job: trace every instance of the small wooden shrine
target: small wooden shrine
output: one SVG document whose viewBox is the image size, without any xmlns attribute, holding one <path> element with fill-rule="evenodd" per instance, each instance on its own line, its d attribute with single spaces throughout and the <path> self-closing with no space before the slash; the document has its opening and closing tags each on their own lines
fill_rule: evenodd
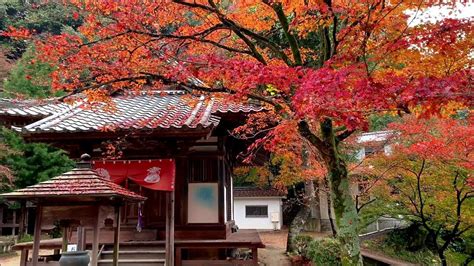
<svg viewBox="0 0 474 266">
<path fill-rule="evenodd" d="M 77 231 L 77 248 L 84 251 L 86 247 L 86 230 L 90 229 L 93 233 L 92 242 L 92 254 L 99 254 L 99 239 L 100 229 L 106 215 L 110 213 L 110 209 L 114 209 L 114 249 L 113 264 L 117 265 L 118 259 L 120 227 L 120 208 L 127 202 L 143 202 L 146 198 L 130 191 L 98 175 L 91 167 L 89 155 L 84 155 L 78 167 L 68 172 L 44 182 L 8 193 L 1 195 L 8 200 L 27 200 L 36 203 L 36 212 L 32 260 L 32 265 L 37 265 L 38 261 L 40 245 L 41 229 L 55 226 L 55 222 L 59 222 L 63 229 L 62 252 L 66 251 L 70 231 L 74 226 Z M 22 249 L 21 265 L 28 265 L 28 249 Z M 91 255 L 91 265 L 97 265 L 97 256 Z"/>
<path fill-rule="evenodd" d="M 49 103 L 0 109 L 0 118 L 13 129 L 19 131 L 28 141 L 42 141 L 67 150 L 72 158 L 77 158 L 84 153 L 92 155 L 92 168 L 104 178 L 146 198 L 144 203 L 127 202 L 120 209 L 120 245 L 128 248 L 119 252 L 119 265 L 162 265 L 155 260 L 164 253 L 168 261 L 167 265 L 258 265 L 257 249 L 264 247 L 256 231 L 236 230 L 233 219 L 234 215 L 232 177 L 232 169 L 237 163 L 237 155 L 246 148 L 246 143 L 233 137 L 228 133 L 235 127 L 243 124 L 247 114 L 264 110 L 260 105 L 234 103 L 228 99 L 215 98 L 205 95 L 196 97 L 183 90 L 174 90 L 149 93 L 114 96 L 109 106 L 113 106 L 113 111 L 102 108 L 102 104 L 92 105 L 86 101 L 79 101 L 72 105 Z M 99 256 L 98 265 L 107 265 L 110 241 L 103 226 L 100 230 L 100 245 L 104 245 L 104 251 Z M 19 244 L 16 249 L 29 249 L 28 244 Z M 111 146 L 115 159 L 110 159 L 110 151 Z M 47 244 L 51 247 L 62 243 L 56 242 Z M 138 258 L 150 258 L 145 263 Z M 244 249 L 253 251 L 248 253 Z"/>
</svg>

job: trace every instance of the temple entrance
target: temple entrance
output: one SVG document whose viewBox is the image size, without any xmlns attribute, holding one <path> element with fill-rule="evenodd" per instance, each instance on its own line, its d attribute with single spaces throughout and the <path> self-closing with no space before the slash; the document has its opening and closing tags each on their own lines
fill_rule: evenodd
<svg viewBox="0 0 474 266">
<path fill-rule="evenodd" d="M 164 228 L 165 224 L 166 214 L 166 195 L 167 191 L 160 191 L 148 189 L 138 185 L 138 184 L 129 181 L 128 188 L 129 190 L 146 197 L 148 199 L 143 203 L 128 203 L 123 207 L 123 211 L 122 224 L 128 226 L 137 226 L 139 218 L 139 208 L 141 208 L 142 220 L 142 228 Z"/>
</svg>

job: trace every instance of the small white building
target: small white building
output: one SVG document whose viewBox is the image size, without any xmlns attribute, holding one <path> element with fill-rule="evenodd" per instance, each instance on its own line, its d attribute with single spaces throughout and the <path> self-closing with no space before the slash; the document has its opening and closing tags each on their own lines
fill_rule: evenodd
<svg viewBox="0 0 474 266">
<path fill-rule="evenodd" d="M 281 230 L 283 218 L 282 215 L 282 200 L 284 197 L 284 193 L 274 189 L 266 189 L 250 187 L 234 187 L 234 220 L 239 229 L 266 229 Z"/>
</svg>

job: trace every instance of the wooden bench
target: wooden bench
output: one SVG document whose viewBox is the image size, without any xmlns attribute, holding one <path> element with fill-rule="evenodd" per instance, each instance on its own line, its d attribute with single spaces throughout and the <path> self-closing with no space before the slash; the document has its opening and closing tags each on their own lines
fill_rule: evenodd
<svg viewBox="0 0 474 266">
<path fill-rule="evenodd" d="M 258 248 L 264 248 L 265 246 L 262 242 L 257 231 L 255 230 L 240 230 L 235 233 L 230 234 L 226 239 L 208 240 L 175 240 L 175 266 L 208 265 L 258 265 Z M 198 249 L 214 250 L 223 249 L 250 249 L 252 253 L 252 260 L 230 259 L 211 260 L 187 259 L 183 258 L 183 250 L 195 250 Z"/>
</svg>

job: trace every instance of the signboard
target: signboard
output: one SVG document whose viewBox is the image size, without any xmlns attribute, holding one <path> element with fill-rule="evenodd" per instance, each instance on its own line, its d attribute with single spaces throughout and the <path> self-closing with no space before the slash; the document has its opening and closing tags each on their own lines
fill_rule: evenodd
<svg viewBox="0 0 474 266">
<path fill-rule="evenodd" d="M 188 186 L 188 223 L 218 223 L 218 209 L 219 211 L 218 202 L 218 183 L 190 183 Z"/>
<path fill-rule="evenodd" d="M 172 159 L 162 159 L 158 160 L 124 160 L 102 161 L 93 161 L 93 167 L 97 172 L 101 176 L 112 181 L 117 184 L 121 184 L 127 179 L 134 182 L 143 187 L 154 190 L 173 191 L 175 182 L 175 161 Z"/>
</svg>

